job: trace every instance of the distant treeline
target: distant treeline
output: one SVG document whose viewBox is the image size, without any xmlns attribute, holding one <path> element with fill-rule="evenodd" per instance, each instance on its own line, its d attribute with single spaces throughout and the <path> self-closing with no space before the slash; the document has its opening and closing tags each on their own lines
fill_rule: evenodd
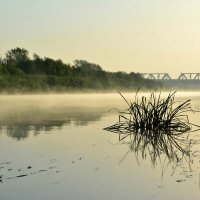
<svg viewBox="0 0 200 200">
<path fill-rule="evenodd" d="M 14 48 L 5 53 L 4 57 L 0 58 L 0 91 L 14 92 L 55 91 L 76 91 L 81 90 L 85 91 L 90 90 L 135 90 L 139 87 L 147 90 L 152 89 L 159 88 L 161 83 L 151 80 L 146 80 L 142 78 L 140 74 L 133 72 L 129 73 L 118 71 L 120 72 L 108 72 L 102 69 L 100 65 L 96 64 L 83 60 L 75 60 L 73 64 L 65 64 L 61 59 L 55 60 L 47 57 L 41 58 L 38 54 L 33 54 L 32 58 L 30 58 L 28 50 L 21 48 Z"/>
</svg>

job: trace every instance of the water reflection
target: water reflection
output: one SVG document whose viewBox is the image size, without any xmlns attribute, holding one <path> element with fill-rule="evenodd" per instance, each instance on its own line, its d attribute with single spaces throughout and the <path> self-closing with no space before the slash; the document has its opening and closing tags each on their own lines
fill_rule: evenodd
<svg viewBox="0 0 200 200">
<path fill-rule="evenodd" d="M 51 113 L 46 111 L 40 112 L 40 116 L 34 115 L 29 109 L 25 112 L 21 113 L 13 113 L 5 117 L 0 119 L 0 125 L 1 123 L 0 130 L 1 134 L 5 134 L 9 137 L 11 137 L 17 140 L 25 139 L 26 138 L 32 133 L 35 137 L 39 134 L 44 132 L 47 133 L 50 131 L 54 129 L 59 129 L 63 127 L 64 126 L 86 126 L 90 123 L 94 121 L 99 121 L 103 115 L 103 114 L 102 110 L 89 110 L 83 109 L 81 108 L 76 110 L 72 108 L 65 111 L 55 112 L 51 112 Z M 13 115 L 17 115 L 19 117 L 15 118 L 14 119 Z"/>
<path fill-rule="evenodd" d="M 46 95 L 0 95 L 0 128 L 2 133 L 6 133 L 10 137 L 12 137 L 18 140 L 26 138 L 31 134 L 37 135 L 44 131 L 45 132 L 51 131 L 55 128 L 61 128 L 64 126 L 86 126 L 90 123 L 94 121 L 99 121 L 105 112 L 112 107 L 121 103 L 121 99 L 118 95 L 108 94 L 105 95 L 101 94 L 48 94 Z"/>
<path fill-rule="evenodd" d="M 5 131 L 7 135 L 8 136 L 14 138 L 18 140 L 23 139 L 27 137 L 28 137 L 29 133 L 29 127 L 21 126 L 10 126 L 6 127 L 2 127 L 1 129 L 1 132 L 4 132 Z"/>
<path fill-rule="evenodd" d="M 172 167 L 172 173 L 174 173 L 177 167 L 187 165 L 191 169 L 194 159 L 199 157 L 200 151 L 196 148 L 200 143 L 199 139 L 193 137 L 189 139 L 189 134 L 185 134 L 180 136 L 175 136 L 172 134 L 162 132 L 154 133 L 150 131 L 146 132 L 142 132 L 132 133 L 128 135 L 122 134 L 119 133 L 119 140 L 125 144 L 129 146 L 129 150 L 125 154 L 120 161 L 120 163 L 123 162 L 129 153 L 134 153 L 136 160 L 139 165 L 142 160 L 150 160 L 153 167 L 155 167 L 158 163 L 162 168 L 162 174 L 164 171 L 170 164 Z M 162 137 L 148 137 L 153 134 L 159 135 Z"/>
<path fill-rule="evenodd" d="M 145 95 L 140 99 L 139 99 L 136 92 L 135 100 L 130 102 L 120 93 L 119 93 L 125 101 L 129 107 L 125 111 L 119 112 L 118 117 L 118 122 L 108 127 L 104 128 L 105 130 L 119 134 L 119 141 L 124 140 L 130 137 L 129 142 L 130 147 L 130 151 L 132 151 L 136 154 L 137 161 L 140 156 L 143 160 L 149 157 L 154 167 L 159 159 L 159 162 L 163 157 L 167 158 L 168 162 L 177 165 L 185 159 L 189 164 L 192 162 L 191 157 L 191 146 L 197 143 L 199 141 L 189 139 L 189 134 L 195 131 L 199 131 L 200 126 L 189 122 L 188 114 L 196 112 L 191 108 L 190 99 L 183 101 L 177 105 L 177 101 L 175 99 L 175 92 L 168 95 L 166 98 L 161 96 L 161 92 L 157 98 L 156 93 L 152 93 L 148 99 Z"/>
</svg>

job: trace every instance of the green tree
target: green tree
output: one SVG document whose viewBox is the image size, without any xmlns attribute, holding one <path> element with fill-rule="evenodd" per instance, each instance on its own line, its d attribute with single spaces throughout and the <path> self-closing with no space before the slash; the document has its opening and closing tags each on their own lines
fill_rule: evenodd
<svg viewBox="0 0 200 200">
<path fill-rule="evenodd" d="M 74 68 L 78 69 L 83 72 L 91 72 L 98 71 L 102 71 L 102 70 L 101 66 L 93 63 L 87 62 L 89 61 L 81 60 L 75 60 L 74 63 Z"/>
<path fill-rule="evenodd" d="M 0 74 L 2 74 L 3 68 L 3 67 L 0 63 Z"/>
<path fill-rule="evenodd" d="M 5 54 L 5 57 L 3 61 L 6 65 L 16 65 L 20 64 L 29 60 L 29 58 L 28 54 L 29 54 L 28 50 L 25 50 L 27 49 L 17 47 L 17 48 L 12 49 Z"/>
</svg>

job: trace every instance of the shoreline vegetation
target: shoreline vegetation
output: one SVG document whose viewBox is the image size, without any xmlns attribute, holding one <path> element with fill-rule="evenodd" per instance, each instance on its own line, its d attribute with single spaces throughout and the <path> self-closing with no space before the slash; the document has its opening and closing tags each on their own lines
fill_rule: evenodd
<svg viewBox="0 0 200 200">
<path fill-rule="evenodd" d="M 110 72 L 106 71 L 99 65 L 83 60 L 75 60 L 72 65 L 64 63 L 61 59 L 56 60 L 46 57 L 42 58 L 38 55 L 34 53 L 32 57 L 29 56 L 29 51 L 23 48 L 17 47 L 6 52 L 4 56 L 0 60 L 0 93 L 10 94 L 17 93 L 38 93 L 43 92 L 47 93 L 82 92 L 115 92 L 116 90 L 127 91 L 136 91 L 140 87 L 143 91 L 150 90 L 160 89 L 162 84 L 158 81 L 152 80 L 147 80 L 141 77 L 140 73 L 133 73 L 135 72 L 128 73 L 120 71 L 118 72 Z"/>
<path fill-rule="evenodd" d="M 155 80 L 145 79 L 138 73 L 132 72 L 128 73 L 123 71 L 111 72 L 104 70 L 100 65 L 83 60 L 76 60 L 71 64 L 66 64 L 60 59 L 55 60 L 47 57 L 43 58 L 36 54 L 29 56 L 29 51 L 23 48 L 17 47 L 6 52 L 4 56 L 0 58 L 0 94 L 20 94 L 55 93 L 112 93 L 116 93 L 116 91 L 127 92 L 136 92 L 139 87 L 141 91 L 173 91 L 177 90 L 182 91 L 200 91 L 200 80 Z"/>
</svg>

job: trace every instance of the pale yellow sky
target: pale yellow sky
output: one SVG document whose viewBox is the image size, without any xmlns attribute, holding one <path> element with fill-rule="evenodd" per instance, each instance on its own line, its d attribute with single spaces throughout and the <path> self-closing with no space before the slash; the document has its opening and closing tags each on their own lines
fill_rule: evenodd
<svg viewBox="0 0 200 200">
<path fill-rule="evenodd" d="M 25 48 L 40 55 L 55 58 L 60 58 L 67 63 L 71 63 L 76 59 L 84 59 L 101 65 L 105 70 L 112 71 L 157 72 L 168 72 L 175 76 L 181 72 L 200 72 L 200 0 L 142 0 L 138 1 L 134 0 L 51 0 L 37 0 L 33 1 L 23 0 L 8 1 L 4 0 L 0 0 L 1 4 L 0 11 L 0 22 L 1 26 L 0 35 L 0 53 L 3 54 L 8 50 L 17 46 Z"/>
</svg>

